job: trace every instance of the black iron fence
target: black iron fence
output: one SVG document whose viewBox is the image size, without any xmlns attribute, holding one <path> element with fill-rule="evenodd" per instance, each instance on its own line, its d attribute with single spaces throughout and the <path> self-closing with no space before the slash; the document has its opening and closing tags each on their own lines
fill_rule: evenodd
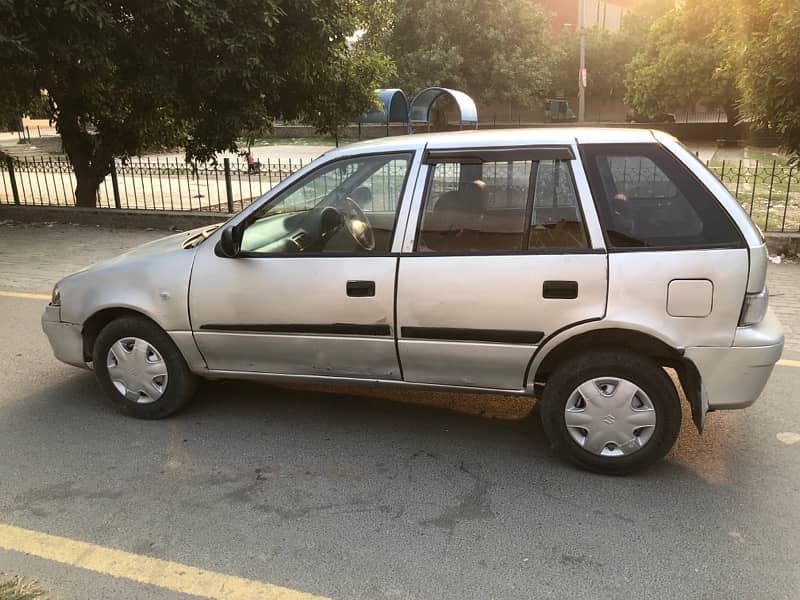
<svg viewBox="0 0 800 600">
<path fill-rule="evenodd" d="M 777 160 L 760 161 L 742 160 L 727 161 L 723 160 L 707 163 L 708 168 L 721 180 L 749 214 L 751 218 L 764 232 L 800 232 L 800 169 Z"/>
<path fill-rule="evenodd" d="M 177 158 L 160 157 L 115 162 L 109 175 L 101 183 L 97 191 L 96 206 L 103 208 L 150 210 L 207 211 L 234 212 L 247 205 L 304 165 L 304 161 L 291 159 L 261 162 L 249 165 L 245 159 L 225 159 L 215 163 L 188 163 Z M 43 206 L 74 206 L 76 179 L 71 164 L 67 160 L 39 157 L 26 157 L 19 159 L 6 159 L 0 170 L 0 203 Z"/>
<path fill-rule="evenodd" d="M 97 195 L 97 207 L 125 209 L 234 212 L 249 204 L 304 165 L 303 159 L 270 160 L 249 166 L 245 159 L 225 159 L 216 163 L 187 163 L 177 158 L 159 158 L 116 161 L 111 172 L 100 185 Z M 777 160 L 763 161 L 743 159 L 732 161 L 711 161 L 706 165 L 726 186 L 762 230 L 772 232 L 800 232 L 800 169 Z M 50 158 L 7 159 L 0 163 L 0 204 L 48 206 L 74 206 L 76 181 L 73 170 L 67 161 Z"/>
</svg>

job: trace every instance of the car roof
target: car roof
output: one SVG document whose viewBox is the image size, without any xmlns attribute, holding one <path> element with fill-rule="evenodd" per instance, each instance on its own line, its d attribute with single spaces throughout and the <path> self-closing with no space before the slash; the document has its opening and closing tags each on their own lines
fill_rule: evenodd
<svg viewBox="0 0 800 600">
<path fill-rule="evenodd" d="M 431 149 L 467 148 L 548 144 L 597 143 L 651 143 L 656 142 L 653 131 L 648 129 L 642 129 L 603 127 L 550 127 L 544 128 L 470 130 L 436 133 L 427 133 L 399 136 L 394 136 L 359 142 L 340 148 L 336 154 L 345 154 L 377 151 L 415 149 L 426 146 Z"/>
</svg>

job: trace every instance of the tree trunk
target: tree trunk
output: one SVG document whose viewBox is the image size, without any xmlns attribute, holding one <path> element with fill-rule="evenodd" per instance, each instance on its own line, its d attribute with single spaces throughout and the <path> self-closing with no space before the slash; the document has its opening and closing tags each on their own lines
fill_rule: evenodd
<svg viewBox="0 0 800 600">
<path fill-rule="evenodd" d="M 77 181 L 75 191 L 76 203 L 76 207 L 85 207 L 92 208 L 96 207 L 97 195 L 97 190 L 99 185 L 99 181 L 90 170 L 76 169 L 75 174 Z"/>
<path fill-rule="evenodd" d="M 70 111 L 68 107 L 62 105 L 57 116 L 57 126 L 62 139 L 62 144 L 74 171 L 77 183 L 75 189 L 76 207 L 95 207 L 97 202 L 97 192 L 99 185 L 110 171 L 112 157 L 108 146 L 100 139 L 88 132 L 76 113 Z"/>
<path fill-rule="evenodd" d="M 737 101 L 732 101 L 723 105 L 723 110 L 725 113 L 729 124 L 734 126 L 738 124 L 740 120 L 741 115 L 739 110 Z"/>
</svg>

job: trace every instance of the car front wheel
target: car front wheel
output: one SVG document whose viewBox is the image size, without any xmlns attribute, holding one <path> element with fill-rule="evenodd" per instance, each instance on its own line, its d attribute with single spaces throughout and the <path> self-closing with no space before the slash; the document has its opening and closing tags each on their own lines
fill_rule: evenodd
<svg viewBox="0 0 800 600">
<path fill-rule="evenodd" d="M 128 415 L 145 419 L 157 419 L 167 417 L 182 408 L 193 396 L 196 389 L 196 378 L 190 371 L 182 355 L 169 336 L 155 324 L 145 318 L 134 316 L 125 316 L 112 321 L 102 329 L 96 340 L 93 351 L 93 361 L 95 372 L 100 384 L 118 410 Z"/>
<path fill-rule="evenodd" d="M 587 352 L 564 362 L 550 377 L 544 391 L 540 412 L 545 433 L 552 445 L 564 455 L 586 469 L 605 474 L 624 474 L 641 469 L 662 458 L 674 444 L 680 429 L 681 417 L 680 403 L 675 386 L 662 367 L 647 357 L 624 350 L 609 349 Z"/>
</svg>

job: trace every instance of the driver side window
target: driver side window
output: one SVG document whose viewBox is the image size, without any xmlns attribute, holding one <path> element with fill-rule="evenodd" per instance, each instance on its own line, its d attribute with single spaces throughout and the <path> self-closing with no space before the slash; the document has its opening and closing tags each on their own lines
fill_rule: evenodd
<svg viewBox="0 0 800 600">
<path fill-rule="evenodd" d="M 242 252 L 253 255 L 326 253 L 359 254 L 384 254 L 390 251 L 398 210 L 412 157 L 411 153 L 361 156 L 335 161 L 312 172 L 273 199 L 248 219 L 242 241 Z"/>
</svg>

